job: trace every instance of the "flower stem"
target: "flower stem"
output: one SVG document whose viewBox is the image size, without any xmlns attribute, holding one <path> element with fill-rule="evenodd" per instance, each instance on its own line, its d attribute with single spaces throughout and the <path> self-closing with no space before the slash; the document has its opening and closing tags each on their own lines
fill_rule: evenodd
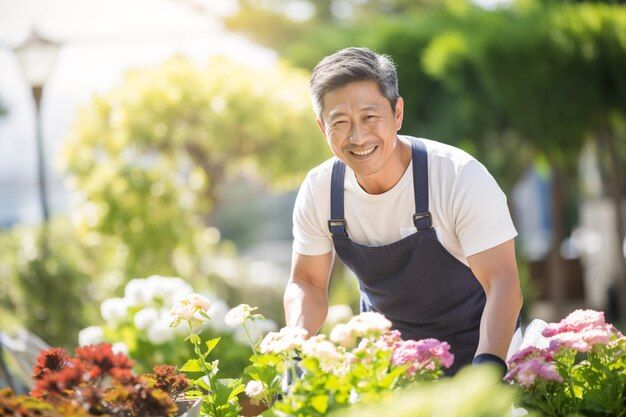
<svg viewBox="0 0 626 417">
<path fill-rule="evenodd" d="M 249 332 L 246 326 L 246 320 L 244 320 L 242 324 L 244 330 L 246 335 L 249 342 L 254 355 L 256 356 L 257 354 L 254 344 L 252 340 Z"/>
</svg>

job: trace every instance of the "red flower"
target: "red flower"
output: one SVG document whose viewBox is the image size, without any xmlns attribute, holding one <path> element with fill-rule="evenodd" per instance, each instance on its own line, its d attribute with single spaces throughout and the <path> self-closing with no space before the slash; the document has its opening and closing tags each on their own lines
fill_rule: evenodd
<svg viewBox="0 0 626 417">
<path fill-rule="evenodd" d="M 122 353 L 113 353 L 111 343 L 102 343 L 97 345 L 89 345 L 76 348 L 76 355 L 85 365 L 89 374 L 89 379 L 95 379 L 108 374 L 115 377 L 114 373 L 120 375 L 127 375 L 124 371 L 120 374 L 120 370 L 130 372 L 132 368 L 132 362 L 127 356 Z"/>
<path fill-rule="evenodd" d="M 67 390 L 72 390 L 84 381 L 84 368 L 80 362 L 74 359 L 64 368 L 55 372 L 49 372 L 44 374 L 42 378 L 36 381 L 35 389 L 30 394 L 36 397 L 44 397 L 47 395 L 65 395 Z"/>
<path fill-rule="evenodd" d="M 33 368 L 33 380 L 38 380 L 42 378 L 47 374 L 57 372 L 65 368 L 69 362 L 69 357 L 62 348 L 52 348 L 46 351 L 44 350 L 40 350 L 40 355 L 37 359 L 37 364 Z"/>
</svg>

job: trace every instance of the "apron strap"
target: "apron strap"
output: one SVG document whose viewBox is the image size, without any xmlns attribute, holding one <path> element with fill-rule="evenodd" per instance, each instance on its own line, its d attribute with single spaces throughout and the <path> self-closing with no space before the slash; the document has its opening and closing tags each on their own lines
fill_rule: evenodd
<svg viewBox="0 0 626 417">
<path fill-rule="evenodd" d="M 413 177 L 415 205 L 416 212 L 413 216 L 413 222 L 418 231 L 432 229 L 432 216 L 429 211 L 428 180 L 428 157 L 426 148 L 423 142 L 418 139 L 411 140 L 412 146 L 412 155 Z"/>
<path fill-rule="evenodd" d="M 330 211 L 330 220 L 328 220 L 328 226 L 331 234 L 336 237 L 348 237 L 344 215 L 344 189 L 345 163 L 338 159 L 336 159 L 333 166 L 331 180 Z"/>
<path fill-rule="evenodd" d="M 415 207 L 416 212 L 413 216 L 413 222 L 418 231 L 432 229 L 432 216 L 429 210 L 428 185 L 428 157 L 425 145 L 422 141 L 418 139 L 411 140 L 412 146 L 412 158 Z M 337 237 L 348 237 L 345 218 L 344 217 L 344 191 L 345 163 L 338 159 L 336 159 L 333 165 L 331 180 L 330 217 L 328 221 L 328 227 L 331 234 Z"/>
</svg>

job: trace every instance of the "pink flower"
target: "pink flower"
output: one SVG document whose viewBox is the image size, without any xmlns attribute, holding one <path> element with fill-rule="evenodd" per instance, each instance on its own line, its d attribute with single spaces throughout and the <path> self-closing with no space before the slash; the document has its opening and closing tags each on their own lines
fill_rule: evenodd
<svg viewBox="0 0 626 417">
<path fill-rule="evenodd" d="M 394 348 L 395 344 L 401 341 L 401 333 L 397 330 L 393 330 L 384 334 L 374 342 L 375 347 L 382 350 L 390 350 Z"/>
<path fill-rule="evenodd" d="M 514 354 L 508 361 L 509 367 L 513 367 L 518 364 L 522 363 L 528 360 L 529 357 L 537 356 L 541 357 L 546 361 L 553 361 L 551 350 L 544 349 L 540 349 L 534 346 L 529 346 Z"/>
<path fill-rule="evenodd" d="M 554 380 L 562 383 L 562 378 L 558 373 L 556 369 L 556 365 L 553 361 L 552 353 L 552 349 L 541 349 L 530 346 L 514 354 L 508 361 L 510 371 L 506 375 L 504 380 L 508 382 L 516 380 L 523 386 L 526 387 L 533 385 L 537 378 L 546 381 Z"/>
<path fill-rule="evenodd" d="M 614 336 L 621 337 L 621 333 L 615 329 L 612 325 L 606 323 L 604 313 L 592 310 L 576 310 L 558 323 L 552 323 L 547 326 L 542 333 L 543 336 L 551 338 L 550 343 L 550 349 L 556 351 L 563 348 L 568 349 L 572 349 L 581 352 L 589 352 L 596 344 L 609 344 Z"/>
<path fill-rule="evenodd" d="M 573 332 L 579 332 L 586 329 L 599 328 L 606 328 L 607 326 L 605 320 L 604 313 L 593 310 L 582 310 L 578 309 L 571 313 L 564 319 L 557 323 L 549 323 L 541 334 L 545 337 L 550 337 L 560 333 Z"/>
<path fill-rule="evenodd" d="M 409 363 L 411 364 L 410 368 L 406 371 L 408 375 L 413 376 L 419 368 L 424 369 L 434 370 L 437 363 L 447 368 L 451 366 L 454 360 L 454 355 L 449 352 L 450 348 L 449 344 L 445 342 L 441 342 L 436 339 L 424 339 L 417 341 L 413 340 L 399 341 L 395 343 L 391 361 L 392 365 L 403 365 Z"/>
<path fill-rule="evenodd" d="M 540 357 L 535 357 L 519 365 L 505 376 L 505 381 L 509 381 L 515 378 L 522 386 L 527 387 L 533 385 L 538 378 L 545 381 L 553 381 L 562 382 L 563 380 L 561 376 L 557 372 L 555 364 L 551 362 L 546 362 Z"/>
</svg>

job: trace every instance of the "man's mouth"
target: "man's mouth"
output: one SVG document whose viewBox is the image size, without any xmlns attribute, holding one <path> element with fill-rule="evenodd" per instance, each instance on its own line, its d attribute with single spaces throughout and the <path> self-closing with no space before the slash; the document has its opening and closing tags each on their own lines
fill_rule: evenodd
<svg viewBox="0 0 626 417">
<path fill-rule="evenodd" d="M 353 155 L 360 156 L 364 156 L 368 155 L 373 152 L 376 148 L 376 146 L 374 146 L 369 148 L 361 150 L 353 150 L 349 152 L 353 154 Z"/>
</svg>

